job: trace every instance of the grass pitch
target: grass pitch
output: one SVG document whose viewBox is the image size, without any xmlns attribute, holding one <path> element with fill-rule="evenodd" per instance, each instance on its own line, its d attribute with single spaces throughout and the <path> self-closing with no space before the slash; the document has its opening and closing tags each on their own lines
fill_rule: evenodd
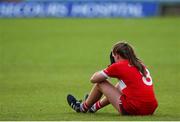
<svg viewBox="0 0 180 122">
<path fill-rule="evenodd" d="M 113 120 L 111 121 L 120 120 L 180 120 L 180 70 L 180 18 L 149 18 L 147 19 L 0 19 L 0 120 Z M 109 64 L 109 52 L 113 44 L 119 40 L 126 40 L 134 46 L 137 54 L 144 62 L 148 67 L 153 78 L 157 98 L 159 102 L 159 107 L 153 116 L 147 116 L 143 117 L 139 116 L 119 116 L 113 107 L 109 106 L 99 111 L 95 114 L 77 114 L 69 107 L 66 101 L 66 95 L 69 93 L 73 93 L 76 97 L 81 98 L 91 89 L 92 85 L 89 81 L 90 76 L 96 71 L 103 69 Z M 113 80 L 114 84 L 117 80 Z"/>
</svg>

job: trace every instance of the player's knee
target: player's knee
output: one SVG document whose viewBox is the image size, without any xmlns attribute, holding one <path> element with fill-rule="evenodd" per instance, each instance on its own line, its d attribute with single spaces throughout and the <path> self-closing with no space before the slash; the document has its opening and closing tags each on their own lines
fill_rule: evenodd
<svg viewBox="0 0 180 122">
<path fill-rule="evenodd" d="M 106 81 L 103 82 L 95 83 L 94 82 L 94 87 L 100 90 L 101 91 L 104 89 L 102 88 L 106 86 Z"/>
<path fill-rule="evenodd" d="M 94 83 L 94 87 L 98 89 L 102 88 L 101 87 L 100 83 Z"/>
<path fill-rule="evenodd" d="M 94 86 L 98 88 L 99 88 L 99 83 L 95 83 Z"/>
<path fill-rule="evenodd" d="M 105 83 L 106 82 L 99 82 L 101 83 L 97 83 L 95 84 L 97 88 L 101 90 Z"/>
</svg>

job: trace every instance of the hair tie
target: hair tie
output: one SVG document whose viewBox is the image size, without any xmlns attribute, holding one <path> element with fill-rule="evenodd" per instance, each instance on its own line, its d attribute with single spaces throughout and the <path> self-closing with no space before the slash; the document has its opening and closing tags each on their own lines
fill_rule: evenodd
<svg viewBox="0 0 180 122">
<path fill-rule="evenodd" d="M 125 44 L 123 45 L 127 47 L 129 45 L 127 43 L 123 43 Z"/>
</svg>

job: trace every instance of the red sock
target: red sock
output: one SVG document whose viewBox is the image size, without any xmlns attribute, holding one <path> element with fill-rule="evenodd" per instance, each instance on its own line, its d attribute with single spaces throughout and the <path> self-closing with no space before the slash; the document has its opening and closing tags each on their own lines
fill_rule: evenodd
<svg viewBox="0 0 180 122">
<path fill-rule="evenodd" d="M 103 106 L 101 104 L 100 101 L 97 101 L 95 104 L 95 109 L 98 110 Z"/>
<path fill-rule="evenodd" d="M 84 102 L 83 105 L 84 109 L 88 110 L 89 107 L 88 106 L 86 102 Z"/>
<path fill-rule="evenodd" d="M 84 101 L 80 106 L 81 111 L 83 112 L 87 112 L 87 111 L 89 108 L 86 102 Z"/>
</svg>

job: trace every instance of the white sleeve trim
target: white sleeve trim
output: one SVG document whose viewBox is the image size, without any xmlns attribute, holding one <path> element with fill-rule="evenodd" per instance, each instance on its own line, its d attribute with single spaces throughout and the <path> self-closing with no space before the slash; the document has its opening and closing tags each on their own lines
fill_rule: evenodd
<svg viewBox="0 0 180 122">
<path fill-rule="evenodd" d="M 109 78 L 109 77 L 103 70 L 99 72 L 101 74 L 107 78 Z"/>
</svg>

